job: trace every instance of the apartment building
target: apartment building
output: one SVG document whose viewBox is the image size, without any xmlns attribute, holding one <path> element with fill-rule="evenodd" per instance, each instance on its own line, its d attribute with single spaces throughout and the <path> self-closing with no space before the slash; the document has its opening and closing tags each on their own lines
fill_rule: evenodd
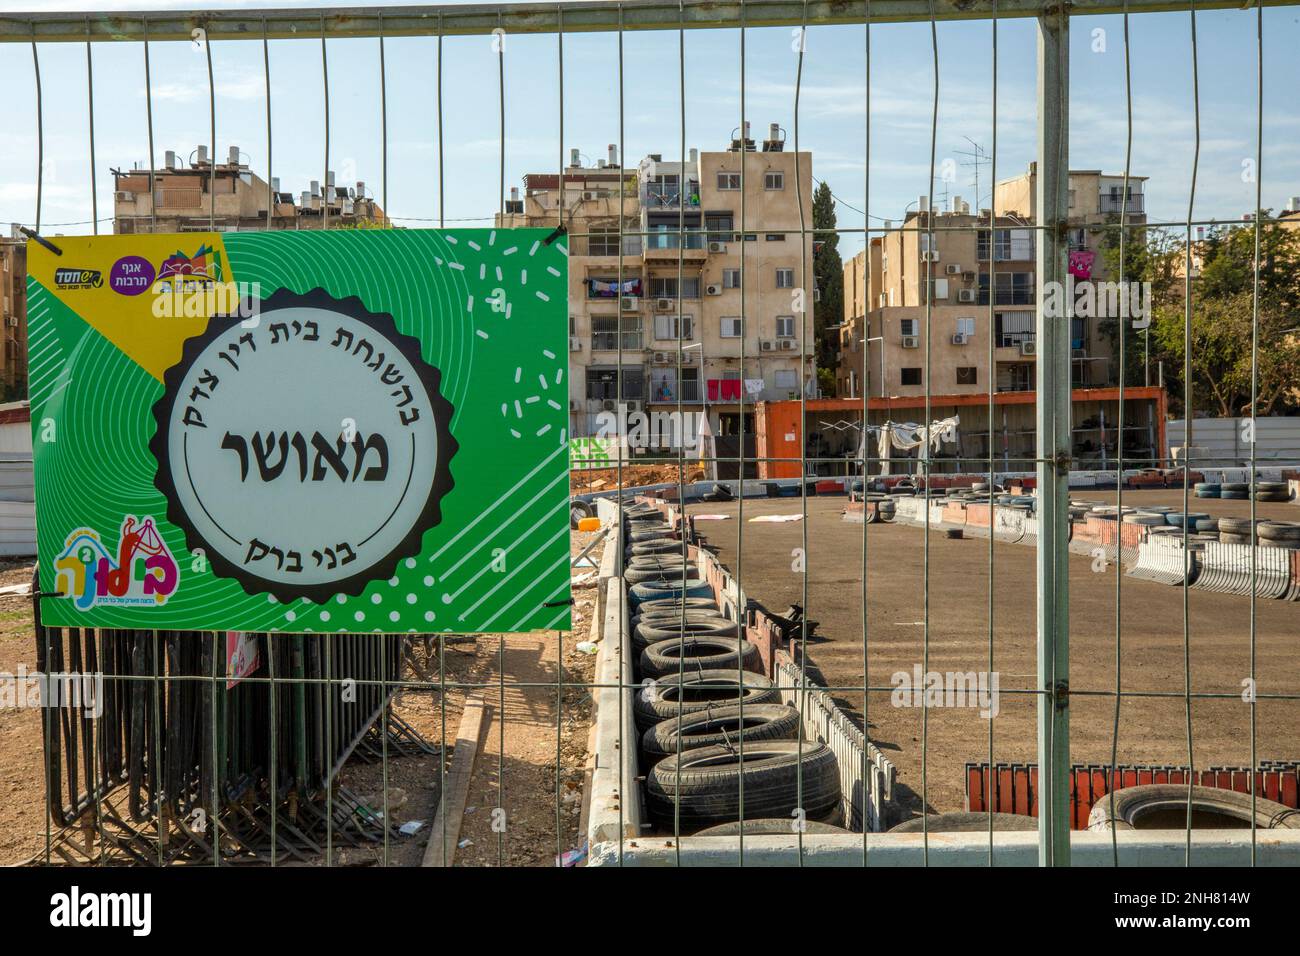
<svg viewBox="0 0 1300 956">
<path fill-rule="evenodd" d="M 691 149 L 685 158 L 649 154 L 634 167 L 620 165 L 615 147 L 591 166 L 574 149 L 565 171 L 526 175 L 497 221 L 499 226 L 552 226 L 562 221 L 570 235 L 570 433 L 576 437 L 596 434 L 602 412 L 614 411 L 620 399 L 631 410 L 672 412 L 678 408 L 706 414 L 721 454 L 729 453 L 727 439 L 739 433 L 742 394 L 749 436 L 753 430 L 749 407 L 758 401 L 796 398 L 815 391 L 812 270 L 812 154 L 785 152 L 782 132 L 774 125 L 760 144 L 746 135 L 717 152 Z M 800 198 L 806 235 L 800 242 Z M 624 233 L 620 261 L 619 226 Z"/>
<path fill-rule="evenodd" d="M 166 151 L 162 169 L 149 169 L 113 170 L 115 230 L 118 234 L 208 231 L 210 220 L 215 231 L 267 230 L 267 210 L 271 203 L 270 229 L 314 229 L 348 226 L 366 222 L 384 222 L 384 214 L 361 180 L 350 186 L 335 185 L 333 172 L 328 172 L 325 185 L 315 181 L 295 199 L 293 193 L 281 191 L 279 177 L 272 177 L 270 184 L 250 170 L 238 145 L 229 147 L 226 162 L 214 164 L 206 146 L 200 145 L 191 153 L 192 159 L 182 161 L 174 151 Z"/>
<path fill-rule="evenodd" d="M 26 239 L 17 234 L 11 238 L 0 239 L 0 338 L 0 402 L 26 399 L 28 374 L 27 355 L 26 299 L 27 291 Z"/>
<path fill-rule="evenodd" d="M 845 301 L 836 375 L 840 396 L 913 396 L 926 393 L 926 320 L 929 313 L 929 391 L 937 396 L 986 393 L 992 383 L 995 391 L 1028 391 L 1036 384 L 1036 290 L 1035 169 L 1032 163 L 1025 174 L 995 185 L 998 215 L 991 229 L 989 209 L 974 213 L 960 197 L 954 197 L 947 210 L 939 210 L 923 195 L 898 226 L 891 223 L 845 266 Z M 1105 228 L 1116 225 L 1122 205 L 1132 226 L 1145 222 L 1143 177 L 1130 177 L 1127 205 L 1123 198 L 1123 178 L 1092 171 L 1071 171 L 1068 229 L 1070 261 L 1077 296 L 1091 283 L 1109 281 L 1103 247 Z M 1072 376 L 1075 387 L 1097 387 L 1113 384 L 1111 348 L 1100 318 L 1078 314 L 1071 318 Z M 993 357 L 988 356 L 990 303 L 992 307 Z"/>
</svg>

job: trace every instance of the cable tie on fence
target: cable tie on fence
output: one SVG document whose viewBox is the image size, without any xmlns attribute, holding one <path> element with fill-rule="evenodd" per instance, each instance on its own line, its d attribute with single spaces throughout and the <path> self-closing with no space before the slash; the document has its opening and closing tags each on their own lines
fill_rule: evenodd
<svg viewBox="0 0 1300 956">
<path fill-rule="evenodd" d="M 546 608 L 570 606 L 575 604 L 575 600 L 571 597 L 568 599 L 556 601 L 545 602 L 542 604 L 542 608 Z"/>
<path fill-rule="evenodd" d="M 566 227 L 562 224 L 556 227 L 543 241 L 544 245 L 548 246 L 554 243 L 559 238 L 567 233 Z"/>
<path fill-rule="evenodd" d="M 33 230 L 20 225 L 18 230 L 30 239 L 36 242 L 56 255 L 61 256 L 63 253 L 61 249 L 43 237 Z"/>
</svg>

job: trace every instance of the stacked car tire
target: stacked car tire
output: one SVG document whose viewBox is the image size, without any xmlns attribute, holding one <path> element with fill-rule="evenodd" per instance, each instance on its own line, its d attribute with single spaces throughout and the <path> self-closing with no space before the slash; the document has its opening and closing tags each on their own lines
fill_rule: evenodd
<svg viewBox="0 0 1300 956">
<path fill-rule="evenodd" d="M 695 562 L 683 554 L 682 541 L 654 508 L 626 508 L 624 576 L 629 592 L 632 664 L 635 676 L 642 682 L 633 700 L 633 716 L 641 738 L 639 751 L 645 776 L 645 805 L 652 823 L 665 830 L 684 834 L 709 829 L 714 836 L 738 830 L 743 795 L 745 834 L 792 832 L 796 820 L 818 821 L 818 831 L 839 830 L 826 821 L 838 819 L 840 798 L 837 758 L 824 744 L 799 740 L 801 720 L 796 709 L 782 702 L 776 686 L 762 673 L 757 646 L 745 638 L 737 621 L 724 615 Z"/>
</svg>

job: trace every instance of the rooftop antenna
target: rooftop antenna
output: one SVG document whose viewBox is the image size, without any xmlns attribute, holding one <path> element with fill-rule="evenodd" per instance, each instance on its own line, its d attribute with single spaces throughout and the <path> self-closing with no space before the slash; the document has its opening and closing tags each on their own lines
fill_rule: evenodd
<svg viewBox="0 0 1300 956">
<path fill-rule="evenodd" d="M 973 180 L 972 184 L 976 198 L 975 209 L 992 208 L 983 206 L 983 195 L 980 190 L 980 167 L 991 164 L 992 158 L 982 146 L 968 136 L 962 136 L 974 149 L 955 151 L 956 155 L 968 158 L 959 165 L 973 168 Z"/>
</svg>

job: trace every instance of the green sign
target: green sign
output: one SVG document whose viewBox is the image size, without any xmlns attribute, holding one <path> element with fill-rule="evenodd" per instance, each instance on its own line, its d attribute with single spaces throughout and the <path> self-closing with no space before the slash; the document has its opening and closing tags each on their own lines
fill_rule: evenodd
<svg viewBox="0 0 1300 956">
<path fill-rule="evenodd" d="M 59 237 L 60 256 L 34 244 L 29 249 L 29 336 L 42 618 L 49 625 L 244 631 L 463 632 L 566 629 L 570 626 L 567 403 L 567 261 L 562 239 L 548 243 L 549 229 L 431 231 L 404 230 Z"/>
</svg>

